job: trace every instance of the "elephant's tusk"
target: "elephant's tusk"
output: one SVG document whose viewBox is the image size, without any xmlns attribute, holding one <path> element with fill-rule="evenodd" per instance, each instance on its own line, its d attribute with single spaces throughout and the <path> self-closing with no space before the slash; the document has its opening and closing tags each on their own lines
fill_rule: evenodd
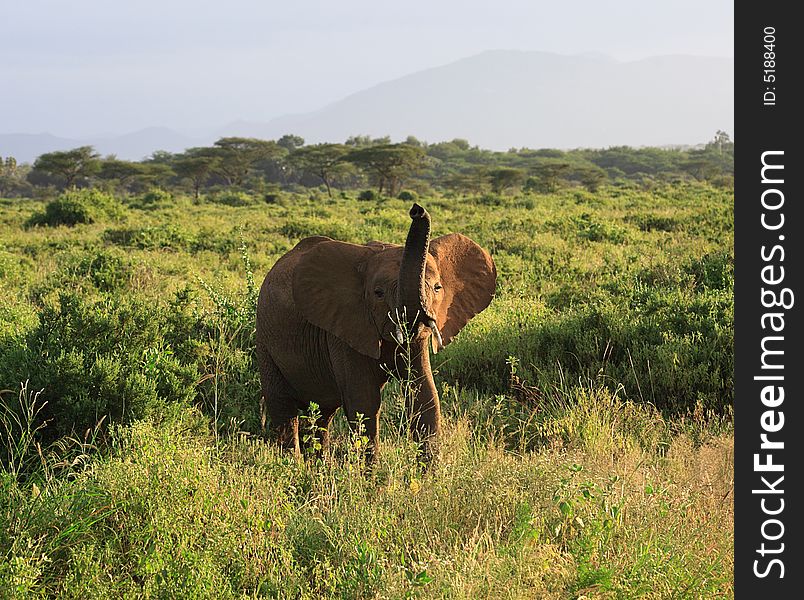
<svg viewBox="0 0 804 600">
<path fill-rule="evenodd" d="M 405 344 L 404 343 L 404 336 L 401 327 L 398 325 L 396 325 L 393 334 L 394 339 L 395 339 L 400 346 Z"/>
<path fill-rule="evenodd" d="M 443 344 L 443 340 L 440 332 L 436 324 L 435 320 L 429 319 L 426 324 L 432 331 L 434 336 L 437 343 L 435 350 L 436 352 L 444 347 Z"/>
</svg>

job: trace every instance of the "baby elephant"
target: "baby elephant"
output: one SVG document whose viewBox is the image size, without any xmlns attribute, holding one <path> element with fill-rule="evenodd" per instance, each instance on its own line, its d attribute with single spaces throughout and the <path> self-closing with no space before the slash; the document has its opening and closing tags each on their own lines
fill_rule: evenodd
<svg viewBox="0 0 804 600">
<path fill-rule="evenodd" d="M 430 365 L 429 345 L 436 350 L 448 344 L 470 319 L 489 305 L 496 287 L 496 269 L 490 254 L 466 236 L 455 233 L 430 240 L 431 221 L 427 211 L 415 203 L 410 210 L 411 223 L 404 247 L 374 241 L 361 246 L 320 236 L 305 238 L 274 264 L 261 287 L 257 309 L 256 349 L 259 362 L 262 392 L 271 430 L 281 445 L 300 454 L 298 414 L 314 402 L 320 407 L 321 444 L 326 449 L 329 441 L 327 430 L 337 408 L 342 406 L 352 428 L 362 421 L 369 440 L 368 459 L 373 462 L 378 444 L 378 430 L 381 390 L 389 378 L 389 370 L 414 381 L 411 427 L 415 440 L 422 443 L 427 457 L 435 451 L 440 425 L 440 404 Z"/>
</svg>

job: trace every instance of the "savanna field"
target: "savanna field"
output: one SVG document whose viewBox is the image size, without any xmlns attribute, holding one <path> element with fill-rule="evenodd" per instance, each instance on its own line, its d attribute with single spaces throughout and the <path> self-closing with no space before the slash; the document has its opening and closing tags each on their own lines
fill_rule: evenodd
<svg viewBox="0 0 804 600">
<path fill-rule="evenodd" d="M 462 232 L 490 251 L 499 270 L 496 297 L 447 348 L 432 357 L 445 418 L 441 457 L 426 470 L 407 435 L 401 382 L 391 382 L 384 390 L 380 458 L 369 474 L 360 463 L 365 437 L 349 431 L 342 414 L 336 415 L 332 460 L 293 460 L 260 436 L 259 379 L 254 353 L 254 315 L 257 289 L 272 264 L 306 235 L 324 235 L 351 242 L 404 242 L 412 200 L 323 191 L 260 193 L 221 191 L 199 196 L 161 190 L 119 195 L 92 189 L 0 200 L 0 598 L 90 598 L 708 598 L 733 596 L 733 190 L 693 180 L 640 185 L 623 179 L 591 191 L 575 185 L 548 192 L 419 194 L 416 199 L 432 216 L 434 236 Z M 303 434 L 314 448 L 317 431 L 303 418 Z"/>
</svg>

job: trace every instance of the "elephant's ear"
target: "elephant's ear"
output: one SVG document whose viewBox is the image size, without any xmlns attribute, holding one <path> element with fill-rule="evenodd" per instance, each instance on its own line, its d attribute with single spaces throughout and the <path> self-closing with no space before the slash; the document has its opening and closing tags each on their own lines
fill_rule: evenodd
<svg viewBox="0 0 804 600">
<path fill-rule="evenodd" d="M 496 268 L 493 260 L 487 252 L 472 240 L 461 234 L 454 233 L 432 240 L 430 244 L 430 253 L 436 258 L 440 272 L 443 298 L 435 316 L 445 345 L 459 332 L 470 319 L 488 306 L 494 294 L 496 283 Z"/>
<path fill-rule="evenodd" d="M 304 254 L 294 269 L 292 287 L 294 301 L 304 317 L 312 324 L 333 334 L 362 354 L 376 358 L 380 357 L 380 335 L 365 300 L 364 271 L 366 261 L 378 250 L 367 247 L 338 241 L 329 240 L 319 242 Z"/>
</svg>

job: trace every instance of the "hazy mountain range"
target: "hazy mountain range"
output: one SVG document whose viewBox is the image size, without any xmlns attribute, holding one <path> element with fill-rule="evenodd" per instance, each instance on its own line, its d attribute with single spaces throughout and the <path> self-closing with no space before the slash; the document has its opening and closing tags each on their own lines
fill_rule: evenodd
<svg viewBox="0 0 804 600">
<path fill-rule="evenodd" d="M 14 133 L 0 134 L 0 156 L 14 155 L 21 163 L 46 152 L 91 144 L 103 155 L 113 154 L 126 159 L 140 159 L 159 149 L 175 152 L 194 146 L 209 144 L 226 134 L 275 139 L 286 133 L 301 135 L 309 143 L 346 140 L 350 135 L 390 136 L 395 142 L 411 135 L 430 142 L 463 138 L 484 148 L 503 150 L 513 147 L 551 148 L 606 147 L 614 145 L 653 146 L 697 144 L 711 139 L 717 129 L 734 131 L 733 59 L 674 55 L 624 62 L 596 55 L 568 56 L 539 52 L 489 51 L 447 65 L 421 71 L 362 90 L 311 113 L 285 116 L 265 122 L 236 121 L 201 136 L 188 136 L 166 127 L 154 127 L 127 134 L 81 139 L 60 138 L 46 133 L 34 134 Z"/>
</svg>

